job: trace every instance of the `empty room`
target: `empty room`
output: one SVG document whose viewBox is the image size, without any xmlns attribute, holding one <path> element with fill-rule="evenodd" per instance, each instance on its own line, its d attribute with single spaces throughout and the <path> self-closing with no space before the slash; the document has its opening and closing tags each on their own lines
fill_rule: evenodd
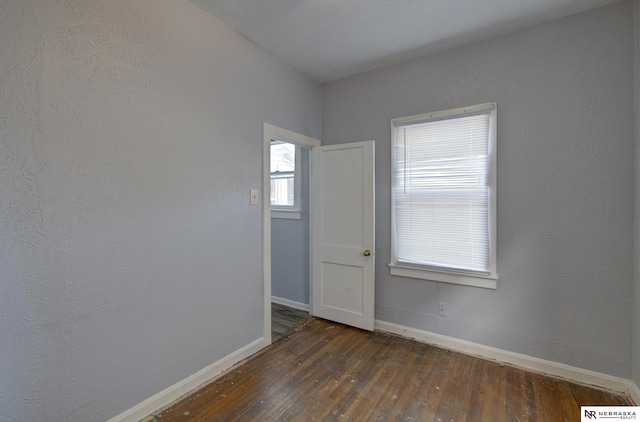
<svg viewBox="0 0 640 422">
<path fill-rule="evenodd" d="M 640 325 L 638 128 L 639 0 L 416 1 L 366 0 L 0 0 L 0 421 L 279 420 L 581 420 L 580 406 L 640 404 Z M 273 333 L 272 308 L 302 315 L 294 326 Z"/>
</svg>

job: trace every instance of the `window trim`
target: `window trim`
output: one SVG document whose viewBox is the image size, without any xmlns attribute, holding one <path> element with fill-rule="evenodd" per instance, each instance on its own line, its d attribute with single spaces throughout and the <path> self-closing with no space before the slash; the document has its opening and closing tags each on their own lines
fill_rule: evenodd
<svg viewBox="0 0 640 422">
<path fill-rule="evenodd" d="M 496 228 L 497 204 L 497 110 L 497 103 L 491 102 L 476 105 L 393 119 L 391 121 L 391 246 L 391 256 L 389 267 L 391 275 L 443 282 L 492 289 L 496 289 L 498 280 L 496 250 L 497 232 Z M 399 126 L 473 115 L 489 114 L 489 160 L 487 180 L 488 184 L 489 244 L 490 255 L 489 260 L 489 273 L 476 273 L 444 268 L 438 268 L 414 265 L 398 262 L 396 255 L 396 226 L 395 221 L 396 215 L 394 182 L 395 166 L 395 128 Z"/>
</svg>

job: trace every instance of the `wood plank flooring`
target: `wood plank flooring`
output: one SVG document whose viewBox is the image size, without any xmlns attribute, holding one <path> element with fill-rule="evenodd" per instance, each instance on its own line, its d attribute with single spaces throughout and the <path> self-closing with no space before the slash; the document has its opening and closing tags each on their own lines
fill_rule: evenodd
<svg viewBox="0 0 640 422">
<path fill-rule="evenodd" d="M 309 316 L 308 312 L 296 309 L 281 304 L 271 303 L 272 323 L 272 339 L 274 341 L 293 325 Z"/>
<path fill-rule="evenodd" d="M 626 396 L 566 381 L 379 332 L 371 333 L 323 320 L 310 318 L 294 328 L 269 347 L 167 408 L 148 417 L 145 421 L 167 422 L 178 421 L 454 421 L 580 421 L 580 405 L 627 405 L 631 403 Z"/>
</svg>

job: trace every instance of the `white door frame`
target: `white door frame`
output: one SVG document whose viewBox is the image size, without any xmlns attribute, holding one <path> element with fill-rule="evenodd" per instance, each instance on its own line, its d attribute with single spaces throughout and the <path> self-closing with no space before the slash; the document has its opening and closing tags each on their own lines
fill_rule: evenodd
<svg viewBox="0 0 640 422">
<path fill-rule="evenodd" d="M 266 345 L 272 343 L 271 335 L 271 217 L 270 194 L 270 158 L 271 140 L 276 139 L 310 149 L 321 145 L 321 141 L 316 139 L 265 123 L 263 123 L 263 137 L 262 190 L 262 214 L 263 278 L 263 307 L 264 311 L 263 320 L 263 337 L 266 341 Z"/>
</svg>

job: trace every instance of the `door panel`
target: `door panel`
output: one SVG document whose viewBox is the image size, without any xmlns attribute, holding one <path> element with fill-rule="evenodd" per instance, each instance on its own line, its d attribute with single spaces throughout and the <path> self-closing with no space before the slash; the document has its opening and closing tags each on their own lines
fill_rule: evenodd
<svg viewBox="0 0 640 422">
<path fill-rule="evenodd" d="M 322 279 L 331 281 L 326 282 L 322 285 L 321 300 L 321 306 L 333 308 L 335 310 L 353 313 L 355 315 L 361 315 L 363 312 L 363 300 L 361 292 L 363 291 L 363 270 L 361 267 L 344 265 L 326 262 L 321 263 Z M 340 280 L 340 283 L 332 283 L 331 280 Z"/>
<path fill-rule="evenodd" d="M 375 244 L 374 227 L 374 141 L 355 143 L 318 147 L 312 149 L 312 189 L 311 193 L 312 235 L 311 249 L 312 261 L 312 311 L 313 315 L 365 329 L 374 330 L 374 248 Z M 371 254 L 365 256 L 367 249 Z"/>
<path fill-rule="evenodd" d="M 323 227 L 321 233 L 323 237 L 322 244 L 330 245 L 361 248 L 363 241 L 363 225 L 358 223 L 362 220 L 362 173 L 363 164 L 362 149 L 350 147 L 346 149 L 326 150 L 322 152 L 321 167 L 323 188 L 322 221 L 326 223 Z"/>
</svg>

